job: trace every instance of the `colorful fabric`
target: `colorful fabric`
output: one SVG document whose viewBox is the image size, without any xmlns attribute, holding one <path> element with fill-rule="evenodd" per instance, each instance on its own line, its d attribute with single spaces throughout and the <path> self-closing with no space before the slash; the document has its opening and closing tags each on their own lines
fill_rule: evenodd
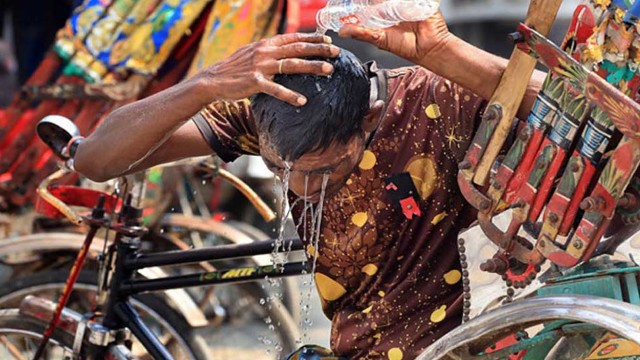
<svg viewBox="0 0 640 360">
<path fill-rule="evenodd" d="M 58 54 L 69 62 L 64 71 L 65 75 L 78 75 L 90 82 L 103 81 L 109 72 L 126 76 L 130 71 L 153 75 L 166 60 L 177 43 L 188 31 L 189 27 L 202 13 L 209 0 L 88 0 L 77 9 L 59 33 L 54 47 Z M 281 20 L 284 0 L 261 1 L 255 0 L 221 0 L 214 3 L 203 35 L 187 76 L 191 76 L 200 70 L 227 57 L 244 45 L 276 34 Z"/>
<path fill-rule="evenodd" d="M 438 338 L 460 324 L 462 305 L 461 272 L 456 242 L 459 231 L 470 224 L 475 217 L 473 209 L 466 203 L 457 186 L 457 165 L 462 159 L 480 119 L 484 101 L 474 94 L 420 67 L 389 70 L 379 81 L 379 88 L 385 89 L 387 107 L 384 119 L 364 154 L 361 162 L 339 193 L 325 200 L 319 249 L 307 245 L 309 252 L 318 256 L 315 280 L 325 313 L 332 321 L 331 348 L 337 356 L 361 359 L 412 359 Z M 214 151 L 228 162 L 241 154 L 257 154 L 259 146 L 253 120 L 246 101 L 233 104 L 218 103 L 209 106 L 193 118 Z M 299 218 L 300 208 L 293 208 L 294 220 Z"/>
<path fill-rule="evenodd" d="M 126 75 L 131 71 L 143 74 L 153 75 L 165 62 L 177 43 L 188 31 L 193 22 L 201 15 L 209 0 L 122 0 L 108 1 L 89 0 L 72 15 L 65 27 L 60 31 L 54 48 L 59 55 L 70 62 L 65 69 L 66 75 L 79 75 L 91 82 L 102 81 L 109 72 Z"/>
<path fill-rule="evenodd" d="M 279 0 L 268 1 L 260 0 L 227 0 L 215 2 L 197 53 L 187 76 L 191 76 L 200 70 L 216 63 L 232 54 L 240 47 L 263 38 L 275 35 L 279 24 L 281 20 L 283 1 Z"/>
</svg>

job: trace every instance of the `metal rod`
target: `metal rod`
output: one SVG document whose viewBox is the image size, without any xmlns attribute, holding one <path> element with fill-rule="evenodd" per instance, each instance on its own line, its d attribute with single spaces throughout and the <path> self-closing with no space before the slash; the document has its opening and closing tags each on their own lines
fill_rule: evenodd
<svg viewBox="0 0 640 360">
<path fill-rule="evenodd" d="M 218 260 L 222 259 L 227 260 L 234 258 L 248 257 L 252 256 L 269 254 L 273 252 L 275 244 L 275 240 L 267 240 L 244 244 L 237 244 L 223 245 L 207 248 L 188 250 L 180 250 L 154 253 L 142 254 L 134 258 L 125 260 L 125 268 L 132 270 L 157 266 L 176 265 Z M 293 251 L 302 250 L 303 246 L 302 241 L 297 238 L 283 239 L 281 248 Z"/>
<path fill-rule="evenodd" d="M 116 314 L 126 327 L 130 329 L 135 336 L 142 344 L 149 354 L 156 360 L 173 360 L 172 356 L 160 341 L 140 318 L 138 314 L 129 302 L 120 302 L 114 306 Z"/>
<path fill-rule="evenodd" d="M 293 262 L 282 265 L 271 265 L 228 269 L 194 274 L 156 279 L 136 280 L 129 280 L 124 282 L 121 287 L 121 295 L 128 296 L 140 293 L 147 292 L 173 289 L 216 284 L 233 283 L 237 283 L 255 280 L 263 279 L 267 277 L 276 278 L 301 275 L 306 270 L 308 270 L 306 262 Z"/>
</svg>

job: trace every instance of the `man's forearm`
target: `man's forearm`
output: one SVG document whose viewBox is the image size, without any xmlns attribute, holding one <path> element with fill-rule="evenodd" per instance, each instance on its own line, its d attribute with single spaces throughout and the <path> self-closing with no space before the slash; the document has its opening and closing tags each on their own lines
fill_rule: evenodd
<svg viewBox="0 0 640 360">
<path fill-rule="evenodd" d="M 489 53 L 470 44 L 450 34 L 450 38 L 431 51 L 428 56 L 418 59 L 418 64 L 427 68 L 435 73 L 456 83 L 486 99 L 490 99 L 495 91 L 506 68 L 508 60 Z M 534 72 L 517 115 L 521 119 L 526 119 L 535 101 L 536 96 L 542 85 L 545 75 L 539 71 Z"/>
<path fill-rule="evenodd" d="M 202 94 L 204 86 L 197 80 L 188 80 L 162 92 L 120 108 L 111 113 L 99 127 L 78 148 L 75 159 L 75 166 L 77 170 L 93 180 L 104 181 L 128 172 L 143 160 L 156 149 L 178 128 L 208 103 L 208 97 Z"/>
</svg>

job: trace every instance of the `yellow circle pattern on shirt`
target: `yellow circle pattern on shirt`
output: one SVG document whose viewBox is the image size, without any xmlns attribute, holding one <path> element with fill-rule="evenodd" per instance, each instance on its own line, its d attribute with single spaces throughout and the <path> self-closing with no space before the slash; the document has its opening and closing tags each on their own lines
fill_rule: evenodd
<svg viewBox="0 0 640 360">
<path fill-rule="evenodd" d="M 316 273 L 315 276 L 316 284 L 318 291 L 322 298 L 328 301 L 333 301 L 338 299 L 346 293 L 346 289 L 340 284 L 334 280 L 327 276 L 321 273 Z"/>
<path fill-rule="evenodd" d="M 374 153 L 369 150 L 365 150 L 363 154 L 362 159 L 359 165 L 360 169 L 365 170 L 369 170 L 373 168 L 375 166 L 377 159 Z"/>
<path fill-rule="evenodd" d="M 462 275 L 460 271 L 455 269 L 444 274 L 443 277 L 446 283 L 450 285 L 452 285 L 458 283 L 461 279 Z"/>
<path fill-rule="evenodd" d="M 401 349 L 396 347 L 397 348 L 391 348 L 388 352 L 388 359 L 391 360 L 402 360 L 403 358 L 403 353 Z"/>
<path fill-rule="evenodd" d="M 446 318 L 446 310 L 447 306 L 446 305 L 442 305 L 439 309 L 438 307 L 435 311 L 433 311 L 430 317 L 430 321 L 433 323 L 438 323 L 442 321 Z"/>
<path fill-rule="evenodd" d="M 405 170 L 409 173 L 420 196 L 425 201 L 433 192 L 436 188 L 438 183 L 437 171 L 436 164 L 432 158 L 426 155 L 421 155 L 411 159 Z"/>
<path fill-rule="evenodd" d="M 365 212 L 358 212 L 353 215 L 351 219 L 352 223 L 358 227 L 363 227 L 366 222 L 367 222 L 368 218 L 368 214 Z"/>
<path fill-rule="evenodd" d="M 378 268 L 375 264 L 371 264 L 371 263 L 362 267 L 361 271 L 365 273 L 370 276 L 372 276 L 376 274 L 378 270 Z"/>
<path fill-rule="evenodd" d="M 440 109 L 438 105 L 434 103 L 435 104 L 431 104 L 425 108 L 425 113 L 429 119 L 436 119 L 440 117 L 441 113 Z"/>
</svg>

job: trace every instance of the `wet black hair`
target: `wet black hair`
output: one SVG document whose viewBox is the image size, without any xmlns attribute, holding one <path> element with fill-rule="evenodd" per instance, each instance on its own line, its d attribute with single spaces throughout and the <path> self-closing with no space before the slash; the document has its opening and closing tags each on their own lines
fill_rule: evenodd
<svg viewBox="0 0 640 360">
<path fill-rule="evenodd" d="M 369 109 L 370 81 L 367 72 L 361 62 L 354 54 L 342 49 L 338 57 L 330 59 L 323 59 L 333 64 L 334 72 L 330 77 L 311 75 L 277 75 L 273 81 L 302 94 L 307 98 L 307 103 L 301 107 L 296 107 L 265 94 L 260 94 L 254 97 L 251 102 L 252 111 L 256 120 L 258 132 L 264 135 L 269 143 L 283 160 L 290 161 L 296 160 L 306 153 L 327 148 L 334 142 L 344 144 L 360 131 L 363 120 Z"/>
</svg>

